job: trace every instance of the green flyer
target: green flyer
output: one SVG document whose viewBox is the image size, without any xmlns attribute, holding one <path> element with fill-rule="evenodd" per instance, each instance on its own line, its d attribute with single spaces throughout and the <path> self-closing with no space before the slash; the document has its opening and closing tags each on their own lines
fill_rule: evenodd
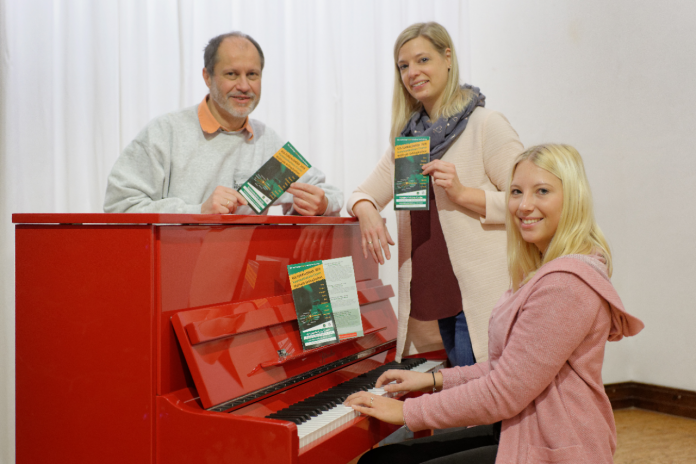
<svg viewBox="0 0 696 464">
<path fill-rule="evenodd" d="M 350 338 L 362 337 L 364 333 L 352 257 L 348 256 L 334 259 L 288 265 L 288 272 L 304 351 Z"/>
<path fill-rule="evenodd" d="M 301 338 L 304 350 L 310 349 L 337 342 L 339 339 L 330 302 L 322 261 L 303 263 L 288 266 L 288 270 Z"/>
<path fill-rule="evenodd" d="M 311 166 L 289 141 L 239 188 L 239 192 L 247 201 L 250 206 L 258 215 L 268 207 L 289 188 L 292 183 L 296 181 L 309 170 Z"/>
<path fill-rule="evenodd" d="M 429 210 L 429 176 L 422 174 L 422 167 L 429 162 L 430 146 L 430 137 L 396 137 L 395 142 L 395 168 L 394 191 L 394 210 Z"/>
</svg>

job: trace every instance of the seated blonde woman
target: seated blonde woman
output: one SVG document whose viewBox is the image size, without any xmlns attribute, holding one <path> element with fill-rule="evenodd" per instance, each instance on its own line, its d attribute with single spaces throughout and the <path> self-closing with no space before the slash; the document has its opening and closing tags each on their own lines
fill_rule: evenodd
<svg viewBox="0 0 696 464">
<path fill-rule="evenodd" d="M 489 327 L 489 361 L 470 366 L 445 369 L 433 375 L 404 371 L 387 371 L 376 383 L 389 391 L 440 391 L 404 401 L 372 396 L 365 391 L 352 395 L 345 402 L 358 411 L 393 424 L 403 424 L 412 430 L 466 426 L 480 426 L 375 449 L 365 454 L 360 463 L 548 463 L 612 463 L 616 444 L 616 432 L 611 406 L 603 387 L 601 372 L 606 342 L 637 334 L 644 324 L 626 312 L 618 295 L 611 283 L 612 261 L 608 245 L 594 218 L 591 193 L 581 157 L 575 149 L 566 145 L 541 145 L 529 149 L 517 157 L 514 163 L 507 198 L 508 266 L 512 288 L 504 293 L 492 311 Z"/>
</svg>

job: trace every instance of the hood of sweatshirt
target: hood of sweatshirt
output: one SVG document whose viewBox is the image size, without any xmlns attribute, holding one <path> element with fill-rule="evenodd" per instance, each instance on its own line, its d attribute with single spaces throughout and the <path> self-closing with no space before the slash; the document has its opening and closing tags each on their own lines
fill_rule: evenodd
<svg viewBox="0 0 696 464">
<path fill-rule="evenodd" d="M 608 341 L 619 341 L 625 336 L 634 336 L 644 328 L 644 323 L 640 320 L 626 311 L 621 300 L 611 282 L 608 275 L 604 257 L 598 254 L 591 255 L 567 255 L 556 259 L 541 268 L 537 274 L 543 274 L 560 271 L 573 273 L 581 278 L 609 303 L 612 322 Z"/>
</svg>

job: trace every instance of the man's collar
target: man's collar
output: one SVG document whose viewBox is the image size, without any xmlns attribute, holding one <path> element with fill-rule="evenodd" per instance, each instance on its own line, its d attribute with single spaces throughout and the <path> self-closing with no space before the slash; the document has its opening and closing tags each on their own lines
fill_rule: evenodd
<svg viewBox="0 0 696 464">
<path fill-rule="evenodd" d="M 226 131 L 215 118 L 208 107 L 207 102 L 209 95 L 207 95 L 198 106 L 198 116 L 201 127 L 203 131 L 209 134 L 213 134 L 219 130 Z M 253 129 L 248 116 L 240 130 L 248 132 L 248 140 L 253 140 L 254 136 Z"/>
</svg>

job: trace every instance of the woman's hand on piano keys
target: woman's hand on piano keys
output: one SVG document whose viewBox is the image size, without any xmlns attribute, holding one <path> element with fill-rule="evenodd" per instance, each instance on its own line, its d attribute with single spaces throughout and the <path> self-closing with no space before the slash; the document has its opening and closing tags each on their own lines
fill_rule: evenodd
<svg viewBox="0 0 696 464">
<path fill-rule="evenodd" d="M 376 395 L 363 391 L 351 395 L 347 398 L 344 404 L 363 414 L 367 415 L 388 423 L 396 425 L 404 425 L 403 401 Z"/>
<path fill-rule="evenodd" d="M 398 392 L 410 392 L 414 391 L 431 392 L 435 389 L 442 390 L 442 375 L 438 372 L 433 375 L 432 373 L 423 373 L 406 370 L 388 370 L 379 377 L 375 385 L 376 389 L 382 387 L 386 391 L 391 393 Z M 433 380 L 435 378 L 435 385 Z"/>
</svg>

